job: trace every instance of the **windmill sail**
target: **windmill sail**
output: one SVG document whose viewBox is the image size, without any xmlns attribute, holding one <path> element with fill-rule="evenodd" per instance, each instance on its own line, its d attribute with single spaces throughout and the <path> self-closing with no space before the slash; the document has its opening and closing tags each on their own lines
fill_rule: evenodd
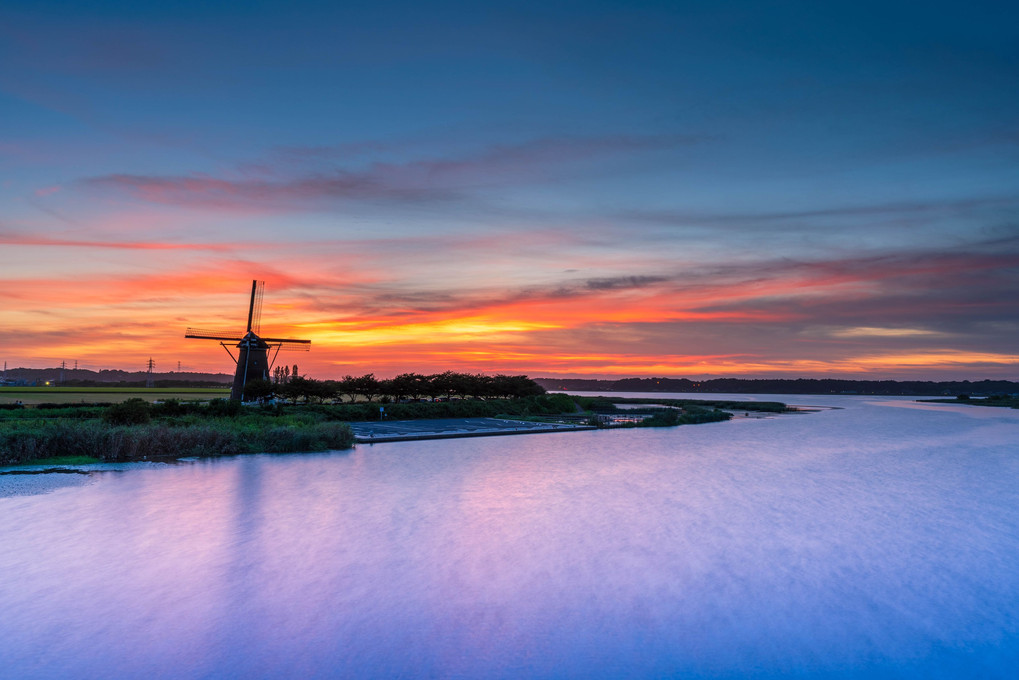
<svg viewBox="0 0 1019 680">
<path fill-rule="evenodd" d="M 251 305 L 251 310 L 249 313 L 249 319 L 248 330 L 257 334 L 261 332 L 260 329 L 262 303 L 264 292 L 264 281 L 253 281 Z"/>
<path fill-rule="evenodd" d="M 240 342 L 243 337 L 237 337 L 237 333 L 216 329 L 202 329 L 188 327 L 185 333 L 185 338 L 221 340 L 225 341 Z"/>
<path fill-rule="evenodd" d="M 288 339 L 263 338 L 265 342 L 271 345 L 279 345 L 283 350 L 306 351 L 310 350 L 310 340 Z"/>
</svg>

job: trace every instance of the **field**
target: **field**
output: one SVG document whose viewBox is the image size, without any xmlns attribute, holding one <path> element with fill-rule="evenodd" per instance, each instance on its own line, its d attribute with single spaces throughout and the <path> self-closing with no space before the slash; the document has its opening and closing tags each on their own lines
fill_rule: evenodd
<svg viewBox="0 0 1019 680">
<path fill-rule="evenodd" d="M 230 392 L 229 385 L 222 388 L 155 388 L 49 387 L 0 387 L 0 404 L 9 404 L 19 401 L 28 406 L 43 403 L 113 403 L 125 401 L 131 398 L 140 398 L 150 402 L 164 399 L 193 400 L 204 400 L 228 397 Z"/>
</svg>

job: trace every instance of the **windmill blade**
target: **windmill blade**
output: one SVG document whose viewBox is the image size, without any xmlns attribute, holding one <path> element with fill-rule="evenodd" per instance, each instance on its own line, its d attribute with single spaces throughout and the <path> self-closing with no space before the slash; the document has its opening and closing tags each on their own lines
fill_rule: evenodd
<svg viewBox="0 0 1019 680">
<path fill-rule="evenodd" d="M 280 350 L 285 351 L 302 351 L 306 352 L 310 351 L 310 345 L 308 344 L 282 343 L 278 345 Z"/>
<path fill-rule="evenodd" d="M 246 332 L 251 332 L 252 330 L 253 313 L 255 304 L 256 292 L 258 281 L 256 280 L 252 280 L 251 293 L 249 305 L 249 311 L 247 319 Z"/>
<path fill-rule="evenodd" d="M 264 281 L 256 281 L 253 290 L 253 304 L 252 317 L 250 323 L 250 329 L 257 334 L 260 333 L 260 323 L 265 283 Z"/>
<path fill-rule="evenodd" d="M 190 327 L 186 329 L 185 338 L 209 339 L 216 340 L 236 342 L 240 342 L 242 338 L 237 337 L 237 334 L 229 331 L 225 331 L 217 329 L 193 328 Z"/>
<path fill-rule="evenodd" d="M 311 340 L 288 339 L 262 338 L 266 343 L 272 345 L 276 345 L 280 349 L 290 351 L 310 351 Z"/>
</svg>

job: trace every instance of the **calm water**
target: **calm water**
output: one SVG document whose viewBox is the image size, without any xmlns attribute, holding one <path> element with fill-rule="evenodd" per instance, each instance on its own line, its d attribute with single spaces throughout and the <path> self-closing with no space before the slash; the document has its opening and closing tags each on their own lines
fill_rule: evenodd
<svg viewBox="0 0 1019 680">
<path fill-rule="evenodd" d="M 819 413 L 660 430 L 606 431 L 359 446 L 354 453 L 244 457 L 109 471 L 42 494 L 16 490 L 12 477 L 0 477 L 0 678 L 441 677 L 468 678 L 1014 677 L 1019 650 L 1019 412 L 865 397 L 778 397 L 793 403 L 842 406 Z"/>
</svg>

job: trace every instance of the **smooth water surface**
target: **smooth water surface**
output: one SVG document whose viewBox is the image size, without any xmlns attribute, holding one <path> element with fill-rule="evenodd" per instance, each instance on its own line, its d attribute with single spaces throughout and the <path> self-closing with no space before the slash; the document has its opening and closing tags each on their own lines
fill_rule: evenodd
<svg viewBox="0 0 1019 680">
<path fill-rule="evenodd" d="M 0 678 L 332 678 L 473 678 L 1014 677 L 1019 651 L 1019 411 L 977 407 L 917 404 L 901 398 L 782 396 L 779 401 L 844 407 L 810 414 L 681 427 L 365 445 L 346 453 L 238 457 L 104 472 L 81 484 L 37 495 L 1 495 L 9 477 L 0 478 Z"/>
</svg>

